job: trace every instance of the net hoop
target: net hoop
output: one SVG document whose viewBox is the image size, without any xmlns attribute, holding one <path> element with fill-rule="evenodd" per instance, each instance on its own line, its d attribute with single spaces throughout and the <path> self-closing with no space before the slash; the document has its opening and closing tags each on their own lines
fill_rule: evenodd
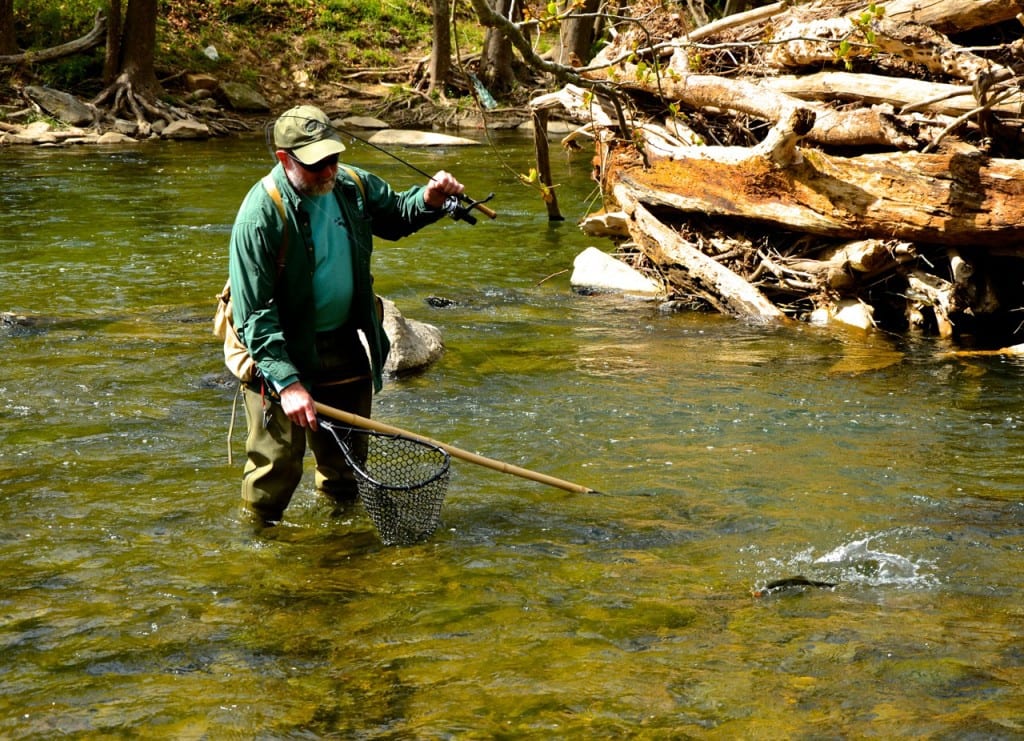
<svg viewBox="0 0 1024 741">
<path fill-rule="evenodd" d="M 440 524 L 440 511 L 450 478 L 450 455 L 443 448 L 421 440 L 397 434 L 384 433 L 343 425 L 320 418 L 319 422 L 332 436 L 354 472 L 361 501 L 374 524 L 382 541 L 387 545 L 415 543 L 430 537 Z"/>
</svg>

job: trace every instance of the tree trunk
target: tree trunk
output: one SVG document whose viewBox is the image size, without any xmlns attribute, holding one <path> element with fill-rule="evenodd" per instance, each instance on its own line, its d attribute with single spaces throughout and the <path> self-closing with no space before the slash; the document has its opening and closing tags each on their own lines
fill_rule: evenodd
<svg viewBox="0 0 1024 741">
<path fill-rule="evenodd" d="M 559 38 L 553 51 L 554 58 L 560 64 L 578 67 L 587 64 L 591 58 L 595 34 L 595 23 L 594 15 L 600 7 L 600 0 L 583 0 L 582 5 L 572 10 L 560 23 Z M 572 8 L 575 0 L 561 0 L 559 12 L 564 13 Z"/>
<path fill-rule="evenodd" d="M 798 106 L 813 109 L 817 115 L 814 129 L 807 135 L 810 141 L 831 146 L 888 146 L 903 149 L 913 148 L 931 140 L 920 138 L 929 125 L 895 113 L 888 107 L 837 108 L 803 102 L 792 96 L 775 92 L 750 81 L 710 75 L 691 75 L 667 77 L 658 81 L 649 80 L 636 73 L 632 65 L 624 64 L 624 89 L 638 89 L 650 94 L 658 94 L 696 109 L 712 106 L 750 115 L 774 123 Z"/>
<path fill-rule="evenodd" d="M 748 282 L 703 253 L 656 219 L 639 200 L 636 192 L 621 183 L 613 186 L 613 195 L 630 218 L 628 222 L 629 231 L 634 240 L 653 261 L 666 272 L 668 278 L 675 285 L 683 286 L 721 312 L 743 318 L 764 322 L 779 322 L 785 319 L 784 314 Z"/>
<path fill-rule="evenodd" d="M 513 58 L 511 41 L 502 29 L 493 26 L 486 29 L 483 54 L 480 61 L 480 77 L 485 86 L 494 94 L 501 94 L 512 90 L 516 81 L 512 64 Z M 513 0 L 490 0 L 493 12 L 507 20 L 513 12 Z"/>
<path fill-rule="evenodd" d="M 103 75 L 103 82 L 105 87 L 113 84 L 120 73 L 120 68 L 123 22 L 123 12 L 121 0 L 109 0 L 105 55 Z"/>
<path fill-rule="evenodd" d="M 1024 3 L 1019 0 L 972 0 L 968 2 L 961 0 L 935 0 L 923 3 L 918 0 L 894 0 L 884 4 L 885 16 L 902 21 L 910 21 L 933 28 L 941 33 L 960 32 L 997 24 L 1014 18 L 1024 11 Z"/>
<path fill-rule="evenodd" d="M 839 58 L 846 60 L 880 54 L 888 54 L 922 66 L 934 75 L 945 74 L 970 83 L 982 72 L 1000 79 L 1011 77 L 1012 73 L 1009 69 L 954 44 L 944 35 L 926 26 L 911 22 L 903 22 L 881 17 L 861 26 L 852 24 L 848 17 L 819 19 L 807 22 L 795 18 L 777 31 L 766 60 L 772 66 L 801 69 L 833 63 Z M 849 45 L 844 53 L 843 42 Z"/>
<path fill-rule="evenodd" d="M 992 249 L 1017 246 L 1024 241 L 1024 161 L 988 158 L 978 153 L 881 153 L 842 158 L 811 149 L 788 148 L 784 139 L 777 151 L 761 152 L 739 147 L 693 147 L 689 157 L 654 161 L 646 171 L 627 158 L 611 160 L 611 184 L 622 183 L 639 201 L 688 213 L 741 218 L 826 237 L 895 239 L 941 245 L 981 243 Z"/>
<path fill-rule="evenodd" d="M 0 0 L 0 55 L 14 55 L 19 51 L 14 31 L 14 27 L 13 0 Z"/>
<path fill-rule="evenodd" d="M 182 116 L 169 109 L 159 98 L 163 91 L 155 73 L 156 31 L 158 0 L 129 0 L 123 17 L 121 0 L 110 0 L 110 14 L 107 50 L 104 72 L 107 86 L 92 102 L 98 106 L 109 103 L 110 112 L 114 115 L 134 118 L 138 135 L 147 136 L 151 130 L 151 120 L 162 120 L 169 122 Z"/>
<path fill-rule="evenodd" d="M 934 113 L 954 118 L 976 109 L 979 105 L 971 85 L 943 83 L 873 74 L 835 71 L 823 71 L 805 75 L 791 75 L 765 78 L 756 82 L 758 87 L 775 94 L 788 95 L 802 100 L 855 102 L 872 106 L 889 104 L 901 113 L 918 111 Z M 1021 109 L 1022 98 L 1019 94 L 1014 98 L 1009 98 L 991 105 L 992 112 L 1016 115 Z"/>
<path fill-rule="evenodd" d="M 429 67 L 429 81 L 428 92 L 437 92 L 443 95 L 451 74 L 451 55 L 450 12 L 449 0 L 432 0 L 432 46 Z"/>
<path fill-rule="evenodd" d="M 156 97 L 163 91 L 156 77 L 154 63 L 155 59 L 158 0 L 128 0 L 122 37 L 119 73 L 132 87 L 136 93 L 148 97 Z"/>
</svg>

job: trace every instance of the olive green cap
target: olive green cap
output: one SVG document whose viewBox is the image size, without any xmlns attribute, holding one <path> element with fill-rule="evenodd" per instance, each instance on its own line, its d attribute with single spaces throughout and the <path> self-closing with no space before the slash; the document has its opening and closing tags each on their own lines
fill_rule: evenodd
<svg viewBox="0 0 1024 741">
<path fill-rule="evenodd" d="M 329 156 L 343 152 L 345 147 L 326 114 L 314 106 L 302 105 L 288 110 L 277 119 L 274 129 L 274 140 L 276 148 L 287 150 L 303 164 L 311 165 Z"/>
</svg>

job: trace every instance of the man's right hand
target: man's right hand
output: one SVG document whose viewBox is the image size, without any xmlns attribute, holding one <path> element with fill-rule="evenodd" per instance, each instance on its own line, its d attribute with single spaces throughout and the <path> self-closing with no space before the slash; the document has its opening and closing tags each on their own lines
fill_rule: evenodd
<svg viewBox="0 0 1024 741">
<path fill-rule="evenodd" d="M 293 423 L 302 427 L 317 430 L 316 411 L 313 398 L 301 382 L 297 381 L 281 390 L 280 395 L 281 404 L 284 412 Z"/>
</svg>

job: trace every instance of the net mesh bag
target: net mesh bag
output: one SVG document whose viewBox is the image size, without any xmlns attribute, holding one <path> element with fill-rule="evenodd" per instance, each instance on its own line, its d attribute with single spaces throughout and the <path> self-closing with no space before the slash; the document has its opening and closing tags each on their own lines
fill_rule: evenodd
<svg viewBox="0 0 1024 741">
<path fill-rule="evenodd" d="M 320 419 L 320 424 L 331 433 L 354 471 L 361 502 L 385 545 L 404 545 L 423 541 L 430 537 L 440 524 L 441 509 L 450 478 L 450 456 L 444 449 L 423 441 L 398 435 L 386 434 L 348 427 Z"/>
</svg>

